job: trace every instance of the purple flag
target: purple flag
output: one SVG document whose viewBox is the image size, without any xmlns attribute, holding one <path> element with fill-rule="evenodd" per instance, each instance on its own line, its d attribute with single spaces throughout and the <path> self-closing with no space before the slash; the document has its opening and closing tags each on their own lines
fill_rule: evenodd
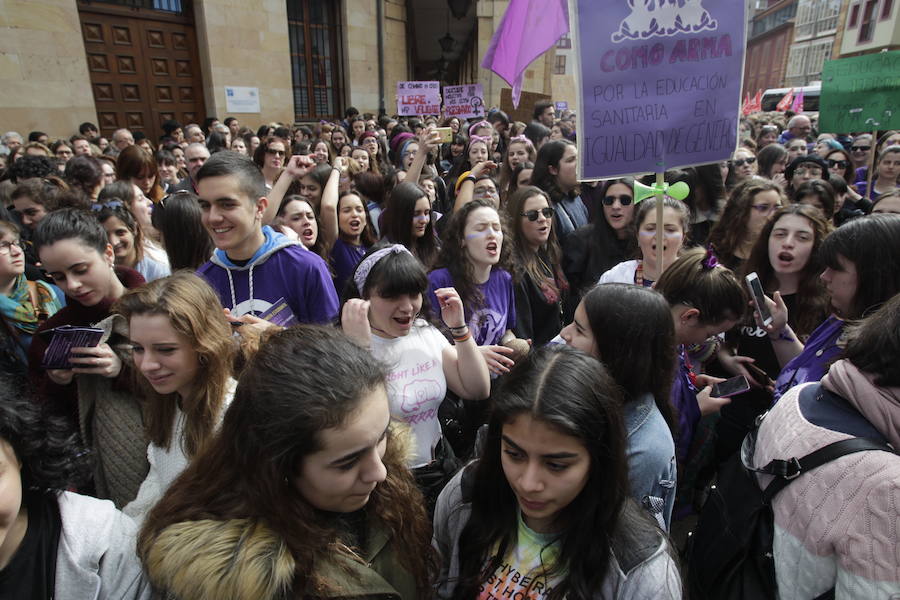
<svg viewBox="0 0 900 600">
<path fill-rule="evenodd" d="M 569 26 L 566 0 L 511 0 L 498 28 L 493 37 L 481 65 L 482 67 L 493 71 L 513 87 L 512 97 L 514 106 L 518 106 L 521 91 L 523 74 L 529 64 L 553 46 L 561 36 L 569 32 Z"/>
<path fill-rule="evenodd" d="M 795 113 L 799 113 L 803 112 L 804 104 L 804 96 L 802 87 L 795 96 L 791 107 L 791 111 Z"/>
</svg>

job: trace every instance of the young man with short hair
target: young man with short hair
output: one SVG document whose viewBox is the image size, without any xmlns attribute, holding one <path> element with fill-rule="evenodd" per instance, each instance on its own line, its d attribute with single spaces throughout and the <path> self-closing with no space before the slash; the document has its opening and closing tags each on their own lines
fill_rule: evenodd
<svg viewBox="0 0 900 600">
<path fill-rule="evenodd" d="M 284 326 L 299 323 L 324 323 L 332 321 L 337 315 L 338 301 L 328 268 L 323 259 L 262 223 L 262 217 L 268 203 L 264 178 L 260 170 L 245 156 L 229 151 L 222 151 L 212 156 L 197 173 L 197 185 L 202 221 L 217 248 L 210 261 L 201 266 L 197 271 L 216 291 L 223 305 L 235 316 L 251 314 Z"/>
</svg>

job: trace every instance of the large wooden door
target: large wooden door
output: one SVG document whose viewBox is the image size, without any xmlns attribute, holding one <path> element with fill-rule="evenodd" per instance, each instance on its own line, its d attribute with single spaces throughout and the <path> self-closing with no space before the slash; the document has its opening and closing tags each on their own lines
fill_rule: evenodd
<svg viewBox="0 0 900 600">
<path fill-rule="evenodd" d="M 168 119 L 178 120 L 183 125 L 202 122 L 205 117 L 201 77 L 194 26 L 190 15 L 171 14 L 153 10 L 136 10 L 80 0 L 78 6 L 90 77 L 101 134 L 109 137 L 116 129 L 124 127 L 134 132 L 143 132 L 154 144 L 162 134 L 161 124 Z"/>
</svg>

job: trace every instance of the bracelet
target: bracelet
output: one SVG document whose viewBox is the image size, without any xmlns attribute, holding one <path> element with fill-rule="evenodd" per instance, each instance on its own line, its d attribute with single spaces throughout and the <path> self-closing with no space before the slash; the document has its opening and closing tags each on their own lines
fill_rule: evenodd
<svg viewBox="0 0 900 600">
<path fill-rule="evenodd" d="M 794 337 L 789 333 L 787 327 L 785 327 L 780 331 L 778 336 L 774 338 L 771 336 L 769 336 L 770 340 L 775 341 L 794 341 Z"/>
<path fill-rule="evenodd" d="M 464 335 L 458 337 L 454 335 L 453 338 L 455 344 L 463 343 L 464 342 L 470 339 L 471 339 L 471 334 L 468 330 Z"/>
<path fill-rule="evenodd" d="M 468 327 L 465 323 L 464 325 L 456 327 L 452 327 L 448 326 L 448 328 L 453 335 L 463 335 L 464 330 L 467 331 Z"/>
<path fill-rule="evenodd" d="M 473 183 L 476 181 L 476 177 L 470 175 L 466 177 L 465 177 L 463 181 L 472 181 Z"/>
</svg>

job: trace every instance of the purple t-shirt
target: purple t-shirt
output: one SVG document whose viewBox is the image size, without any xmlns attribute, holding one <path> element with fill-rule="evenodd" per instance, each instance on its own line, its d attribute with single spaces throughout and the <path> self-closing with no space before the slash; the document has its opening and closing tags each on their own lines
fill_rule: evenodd
<svg viewBox="0 0 900 600">
<path fill-rule="evenodd" d="M 335 242 L 330 254 L 332 267 L 334 272 L 334 283 L 338 296 L 341 297 L 347 280 L 351 277 L 357 266 L 369 248 L 363 245 L 356 246 L 348 243 L 338 238 Z"/>
<path fill-rule="evenodd" d="M 266 226 L 263 230 L 265 242 L 245 265 L 236 265 L 229 260 L 225 252 L 216 249 L 210 261 L 200 266 L 195 272 L 207 281 L 216 292 L 223 306 L 229 308 L 234 316 L 249 314 L 260 315 L 284 302 L 299 323 L 325 323 L 335 320 L 338 310 L 338 301 L 326 263 L 323 259 Z M 287 318 L 288 314 L 281 310 L 282 318 Z"/>
<path fill-rule="evenodd" d="M 843 332 L 845 322 L 837 317 L 832 315 L 813 331 L 804 347 L 803 351 L 789 362 L 782 370 L 776 381 L 774 396 L 776 402 L 789 389 L 803 383 L 820 381 L 828 371 L 831 364 L 839 358 L 842 351 L 837 342 Z"/>
<path fill-rule="evenodd" d="M 676 454 L 679 460 L 683 462 L 687 458 L 693 439 L 696 428 L 701 416 L 697 396 L 698 390 L 692 380 L 684 346 L 678 346 L 678 365 L 671 390 L 671 401 L 676 410 L 678 416 L 679 434 L 676 440 Z"/>
<path fill-rule="evenodd" d="M 484 307 L 472 314 L 466 307 L 466 319 L 473 337 L 479 346 L 499 344 L 505 332 L 515 326 L 515 301 L 511 275 L 503 269 L 493 268 L 491 272 L 488 281 L 478 286 L 484 298 Z M 429 274 L 429 284 L 428 297 L 435 315 L 440 315 L 440 308 L 434 290 L 454 285 L 448 269 L 436 269 Z"/>
</svg>

